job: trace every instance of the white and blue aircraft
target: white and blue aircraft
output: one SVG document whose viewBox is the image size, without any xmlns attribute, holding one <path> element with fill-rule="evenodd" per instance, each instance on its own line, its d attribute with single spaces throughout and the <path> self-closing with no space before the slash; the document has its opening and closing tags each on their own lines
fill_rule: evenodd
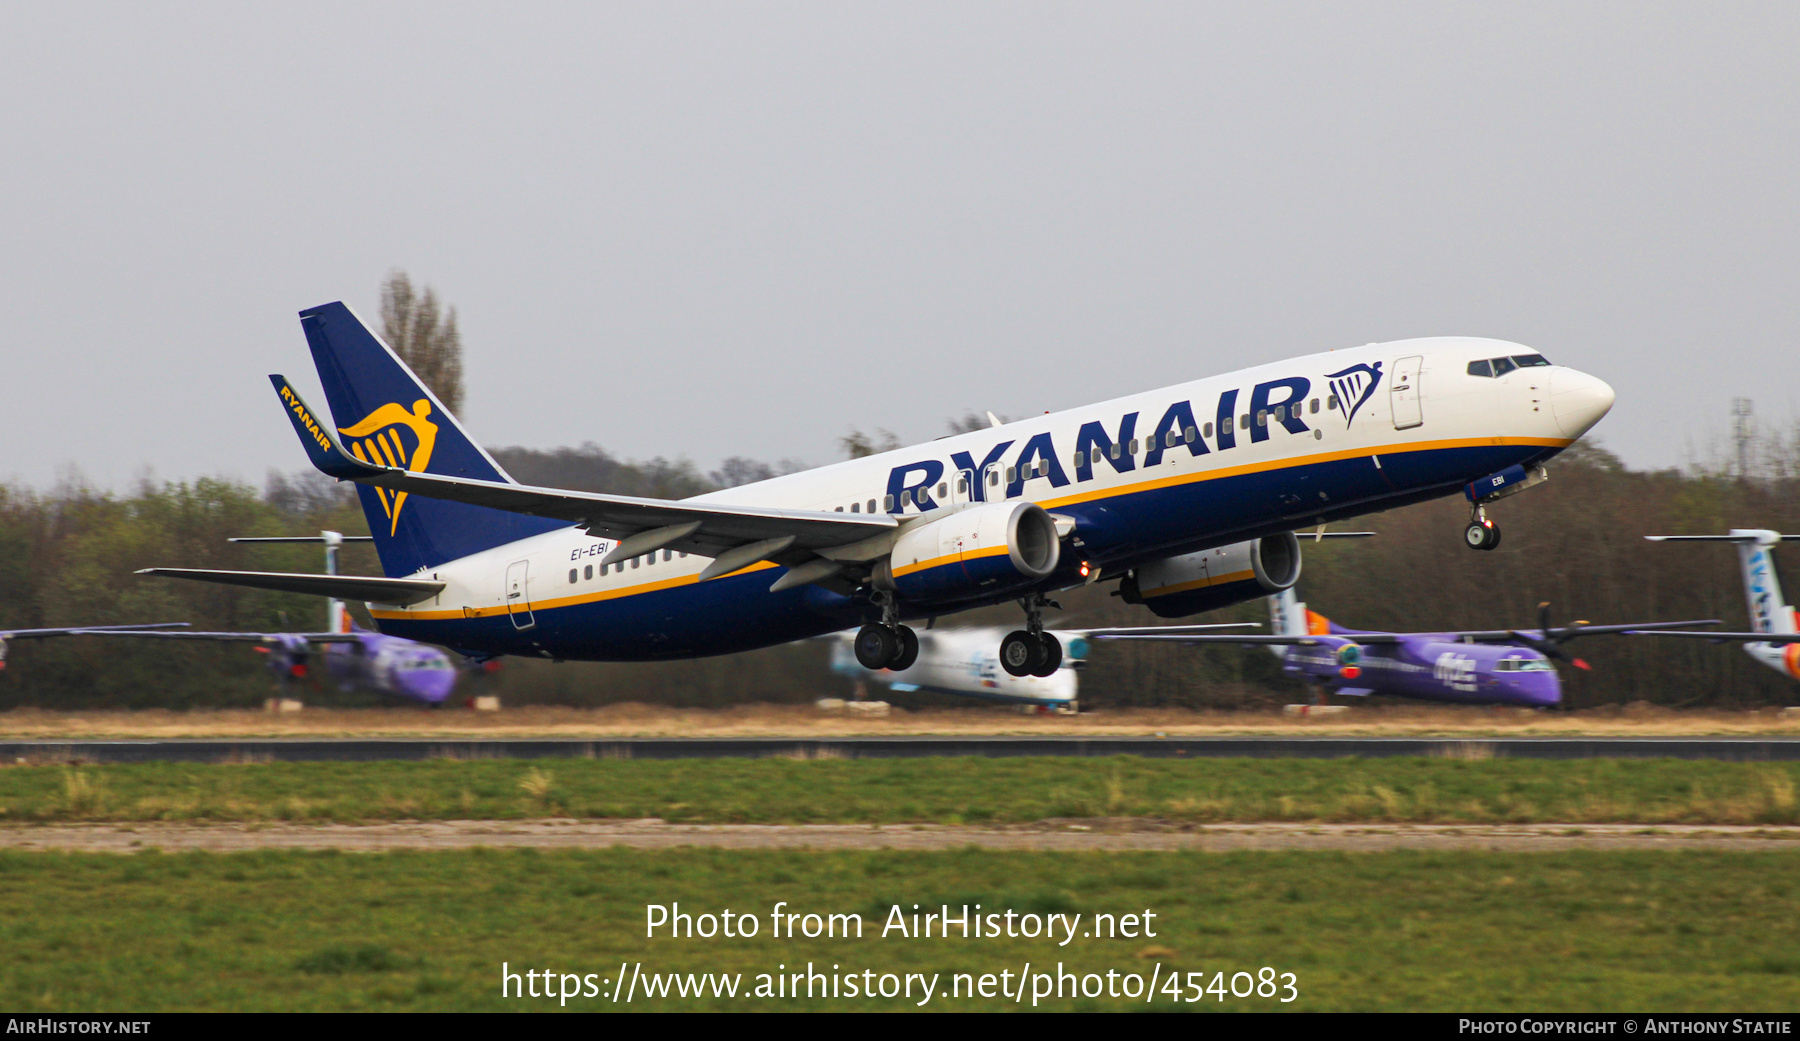
<svg viewBox="0 0 1800 1041">
<path fill-rule="evenodd" d="M 1646 536 L 1647 540 L 1659 542 L 1726 542 L 1736 544 L 1753 632 L 1745 633 L 1687 632 L 1635 632 L 1628 634 L 1707 639 L 1717 642 L 1739 642 L 1753 659 L 1791 678 L 1800 679 L 1800 631 L 1794 607 L 1784 600 L 1773 551 L 1782 541 L 1800 541 L 1800 535 L 1786 535 L 1764 529 L 1732 529 L 1727 535 L 1686 535 Z"/>
<path fill-rule="evenodd" d="M 856 656 L 865 668 L 902 667 L 917 655 L 917 637 L 902 621 L 1017 600 L 1026 625 L 1002 639 L 1000 659 L 1010 675 L 1054 673 L 1063 652 L 1041 623 L 1049 592 L 1117 577 L 1126 600 L 1176 618 L 1288 588 L 1301 569 L 1295 530 L 1461 492 L 1470 498 L 1469 545 L 1489 549 L 1499 536 L 1483 505 L 1545 478 L 1542 465 L 1602 419 L 1615 399 L 1608 384 L 1516 344 L 1479 338 L 1429 338 L 1376 344 L 1267 364 L 674 502 L 526 486 L 514 482 L 389 348 L 341 302 L 300 313 L 332 418 L 307 405 L 284 376 L 270 377 L 315 467 L 358 486 L 386 578 L 153 569 L 153 573 L 365 600 L 382 631 L 480 656 L 511 654 L 582 660 L 663 660 L 738 652 L 857 627 Z M 1216 549 L 1240 545 L 1249 567 L 1215 568 Z"/>
</svg>

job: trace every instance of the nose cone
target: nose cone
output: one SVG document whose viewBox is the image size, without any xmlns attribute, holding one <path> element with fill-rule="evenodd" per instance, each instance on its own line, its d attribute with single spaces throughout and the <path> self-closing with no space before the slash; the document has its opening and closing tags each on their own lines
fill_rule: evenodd
<svg viewBox="0 0 1800 1041">
<path fill-rule="evenodd" d="M 1615 400 L 1614 390 L 1604 380 L 1573 369 L 1558 368 L 1550 376 L 1550 407 L 1558 427 L 1565 436 L 1572 438 L 1581 436 L 1609 412 Z"/>
<path fill-rule="evenodd" d="M 414 670 L 407 673 L 401 681 L 408 694 L 419 700 L 434 704 L 443 702 L 451 692 L 457 680 L 456 671 L 448 669 L 437 669 L 433 670 Z"/>
</svg>

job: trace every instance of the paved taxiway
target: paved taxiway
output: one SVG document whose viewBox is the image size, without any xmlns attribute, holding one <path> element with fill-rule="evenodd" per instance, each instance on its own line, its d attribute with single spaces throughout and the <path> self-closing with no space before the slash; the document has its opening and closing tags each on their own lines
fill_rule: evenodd
<svg viewBox="0 0 1800 1041">
<path fill-rule="evenodd" d="M 1140 820 L 1049 821 L 1004 828 L 933 825 L 673 825 L 660 820 L 614 821 L 544 819 L 525 821 L 450 821 L 349 825 L 132 823 L 0 826 L 0 849 L 129 853 L 147 850 L 232 852 L 259 849 L 336 849 L 361 853 L 403 849 L 437 850 L 482 847 L 526 847 L 546 849 L 711 847 L 728 849 L 939 850 L 975 846 L 994 849 L 1050 851 L 1150 851 L 1337 850 L 1341 851 L 1438 850 L 1555 851 L 1566 850 L 1693 850 L 1762 851 L 1800 854 L 1800 829 L 1705 825 L 1569 824 L 1537 825 L 1398 825 L 1286 823 L 1180 825 Z"/>
<path fill-rule="evenodd" d="M 1492 738 L 1260 737 L 1146 737 L 935 737 L 559 739 L 342 739 L 74 740 L 0 741 L 0 762 L 47 763 L 386 761 L 391 760 L 593 758 L 628 759 L 742 758 L 842 759 L 965 756 L 975 757 L 1132 755 L 1156 758 L 1252 757 L 1260 758 L 1421 757 L 1467 759 L 1677 758 L 1734 761 L 1800 761 L 1800 738 L 1714 738 L 1546 737 Z"/>
</svg>

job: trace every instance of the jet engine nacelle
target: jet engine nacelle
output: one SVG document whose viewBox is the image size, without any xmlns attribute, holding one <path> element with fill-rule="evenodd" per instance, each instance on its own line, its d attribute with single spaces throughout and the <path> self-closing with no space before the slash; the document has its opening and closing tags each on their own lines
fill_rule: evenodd
<svg viewBox="0 0 1800 1041">
<path fill-rule="evenodd" d="M 973 506 L 907 529 L 899 536 L 877 580 L 910 601 L 949 603 L 1017 590 L 1024 591 L 1055 572 L 1060 560 L 1060 541 L 1053 518 L 1038 505 L 1020 501 Z"/>
<path fill-rule="evenodd" d="M 1121 583 L 1121 595 L 1127 602 L 1145 605 L 1159 617 L 1178 618 L 1263 597 L 1291 588 L 1300 576 L 1302 561 L 1297 537 L 1292 532 L 1170 558 L 1134 570 Z"/>
</svg>

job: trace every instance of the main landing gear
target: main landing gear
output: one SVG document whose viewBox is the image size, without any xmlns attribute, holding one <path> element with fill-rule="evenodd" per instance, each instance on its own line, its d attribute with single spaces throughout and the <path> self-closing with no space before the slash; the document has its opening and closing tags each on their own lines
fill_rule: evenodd
<svg viewBox="0 0 1800 1041">
<path fill-rule="evenodd" d="M 1038 593 L 1019 601 L 1027 616 L 1026 630 L 1011 632 L 1002 641 L 999 655 L 1002 668 L 1009 674 L 1016 677 L 1032 676 L 1047 677 L 1054 674 L 1062 662 L 1062 646 L 1055 636 L 1043 630 L 1041 614 L 1044 606 L 1057 606 Z"/>
<path fill-rule="evenodd" d="M 898 623 L 898 606 L 890 593 L 882 597 L 883 619 L 881 623 L 866 625 L 858 632 L 854 642 L 854 651 L 859 664 L 873 671 L 884 669 L 903 671 L 915 663 L 919 653 L 919 641 L 913 630 Z"/>
<path fill-rule="evenodd" d="M 1498 547 L 1501 541 L 1501 531 L 1494 521 L 1486 517 L 1484 508 L 1480 505 L 1475 505 L 1468 527 L 1465 528 L 1465 543 L 1472 549 L 1490 551 Z"/>
</svg>

